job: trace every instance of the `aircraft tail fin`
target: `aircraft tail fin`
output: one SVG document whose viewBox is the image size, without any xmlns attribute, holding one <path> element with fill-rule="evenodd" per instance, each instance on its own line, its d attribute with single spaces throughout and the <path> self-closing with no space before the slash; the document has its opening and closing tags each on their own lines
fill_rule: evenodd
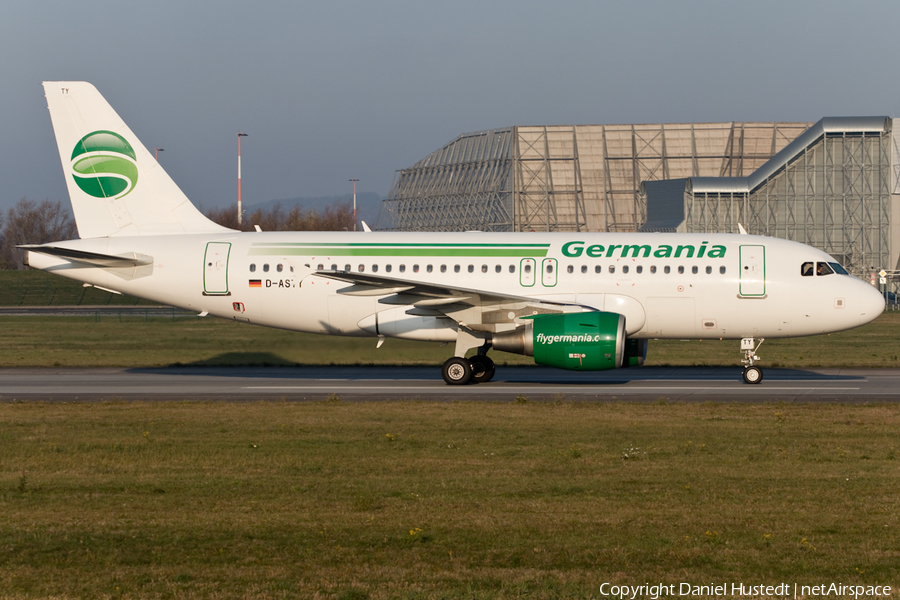
<svg viewBox="0 0 900 600">
<path fill-rule="evenodd" d="M 214 223 L 198 211 L 94 86 L 86 82 L 43 82 L 44 89 L 80 238 L 190 233 L 223 232 L 231 231 Z"/>
</svg>

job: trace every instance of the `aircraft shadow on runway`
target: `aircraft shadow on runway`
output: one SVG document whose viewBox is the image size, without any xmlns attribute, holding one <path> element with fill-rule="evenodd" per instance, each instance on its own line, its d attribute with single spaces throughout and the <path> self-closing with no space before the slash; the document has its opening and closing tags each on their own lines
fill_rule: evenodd
<svg viewBox="0 0 900 600">
<path fill-rule="evenodd" d="M 270 379 L 362 380 L 440 380 L 440 366 L 334 365 L 298 365 L 272 353 L 258 352 L 249 353 L 229 352 L 206 360 L 157 368 L 132 368 L 129 372 L 150 374 L 159 373 L 182 375 Z M 677 381 L 741 381 L 741 367 L 643 367 L 594 372 L 573 372 L 538 366 L 499 366 L 494 381 L 498 383 L 539 383 L 569 385 L 621 385 L 633 382 L 662 380 Z M 843 381 L 862 380 L 864 376 L 847 374 L 823 373 L 810 370 L 765 367 L 765 380 L 762 385 L 767 381 Z"/>
</svg>

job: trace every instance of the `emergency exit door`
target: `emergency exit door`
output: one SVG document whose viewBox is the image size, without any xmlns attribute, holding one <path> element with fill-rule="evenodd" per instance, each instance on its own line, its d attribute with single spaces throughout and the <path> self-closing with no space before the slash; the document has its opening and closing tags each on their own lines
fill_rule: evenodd
<svg viewBox="0 0 900 600">
<path fill-rule="evenodd" d="M 765 247 L 762 245 L 742 245 L 740 248 L 740 295 L 747 297 L 759 297 L 764 296 L 766 292 L 765 275 Z"/>
<path fill-rule="evenodd" d="M 228 262 L 231 245 L 230 243 L 216 242 L 211 242 L 207 244 L 204 260 L 204 277 L 203 279 L 204 287 L 203 295 L 230 295 L 228 288 Z"/>
</svg>

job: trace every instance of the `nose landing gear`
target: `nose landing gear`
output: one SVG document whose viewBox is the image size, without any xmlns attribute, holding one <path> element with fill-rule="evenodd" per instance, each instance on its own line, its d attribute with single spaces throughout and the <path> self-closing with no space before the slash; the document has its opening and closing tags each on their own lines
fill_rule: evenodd
<svg viewBox="0 0 900 600">
<path fill-rule="evenodd" d="M 741 350 L 744 355 L 742 363 L 746 365 L 742 373 L 743 381 L 748 384 L 757 384 L 761 382 L 763 378 L 763 372 L 761 368 L 755 365 L 755 361 L 761 360 L 755 353 L 764 341 L 764 338 L 760 338 L 756 344 L 756 338 L 743 338 L 741 341 Z"/>
</svg>

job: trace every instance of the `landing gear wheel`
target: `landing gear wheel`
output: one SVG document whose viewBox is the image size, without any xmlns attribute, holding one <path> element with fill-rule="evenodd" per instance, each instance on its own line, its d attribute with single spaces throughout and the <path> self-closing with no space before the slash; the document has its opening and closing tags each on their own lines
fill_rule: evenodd
<svg viewBox="0 0 900 600">
<path fill-rule="evenodd" d="M 443 378 L 448 385 L 465 385 L 471 381 L 473 374 L 473 370 L 470 361 L 464 358 L 452 357 L 443 363 L 442 372 Z"/>
<path fill-rule="evenodd" d="M 763 377 L 763 372 L 761 368 L 756 366 L 749 366 L 744 369 L 742 376 L 745 383 L 750 384 L 758 384 L 762 381 Z"/>
<path fill-rule="evenodd" d="M 488 357 L 484 355 L 475 355 L 470 358 L 470 360 L 474 383 L 485 383 L 491 380 L 495 373 L 495 366 L 492 360 Z"/>
</svg>

